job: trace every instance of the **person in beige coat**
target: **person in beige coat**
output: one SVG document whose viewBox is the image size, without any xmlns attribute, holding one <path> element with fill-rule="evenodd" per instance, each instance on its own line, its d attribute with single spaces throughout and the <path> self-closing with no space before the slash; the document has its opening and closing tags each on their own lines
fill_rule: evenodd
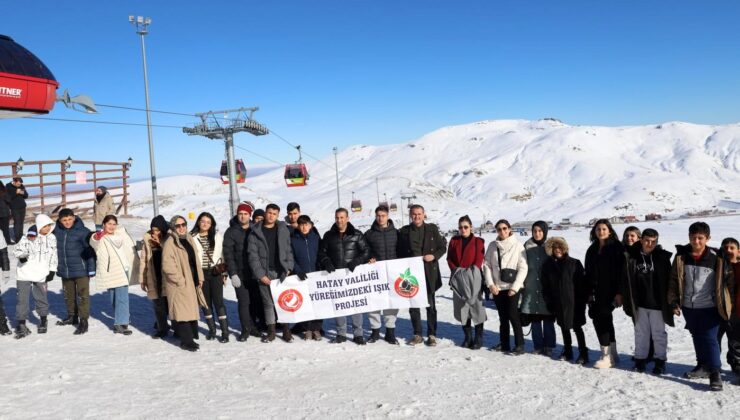
<svg viewBox="0 0 740 420">
<path fill-rule="evenodd" d="M 98 186 L 95 191 L 95 198 L 93 206 L 94 220 L 96 230 L 101 230 L 105 216 L 110 215 L 115 213 L 115 208 L 112 197 L 105 186 Z"/>
<path fill-rule="evenodd" d="M 196 288 L 202 288 L 204 276 L 196 255 L 194 240 L 188 233 L 186 219 L 181 216 L 174 216 L 170 221 L 170 231 L 164 244 L 162 254 L 162 271 L 168 303 L 169 314 L 170 318 L 175 324 L 175 329 L 181 340 L 180 346 L 183 350 L 192 351 L 198 351 L 199 345 L 193 341 L 198 338 L 197 325 L 199 317 L 199 308 Z"/>
<path fill-rule="evenodd" d="M 153 338 L 165 338 L 168 334 L 170 327 L 167 320 L 168 314 L 168 305 L 165 287 L 162 274 L 162 246 L 169 230 L 169 225 L 163 216 L 159 215 L 152 219 L 150 226 L 150 230 L 144 234 L 141 255 L 141 262 L 139 272 L 139 282 L 141 289 L 147 293 L 147 297 L 152 300 L 156 321 L 156 331 L 153 335 Z"/>
<path fill-rule="evenodd" d="M 90 237 L 90 244 L 97 254 L 95 283 L 97 290 L 107 290 L 114 310 L 114 333 L 126 335 L 132 334 L 128 327 L 130 317 L 129 308 L 129 285 L 138 281 L 138 256 L 135 249 L 135 243 L 124 227 L 118 225 L 118 218 L 113 215 L 108 215 L 103 218 L 102 223 L 103 228 Z"/>
</svg>

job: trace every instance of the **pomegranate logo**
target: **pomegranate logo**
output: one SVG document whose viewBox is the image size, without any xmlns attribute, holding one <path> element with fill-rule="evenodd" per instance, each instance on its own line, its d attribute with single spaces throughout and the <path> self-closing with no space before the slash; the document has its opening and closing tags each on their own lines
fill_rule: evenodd
<svg viewBox="0 0 740 420">
<path fill-rule="evenodd" d="M 280 308 L 287 312 L 294 312 L 298 311 L 301 307 L 303 302 L 303 298 L 301 294 L 298 290 L 294 289 L 289 289 L 282 292 L 279 296 L 277 300 Z"/>
<path fill-rule="evenodd" d="M 412 298 L 418 293 L 419 289 L 419 285 L 418 281 L 416 277 L 412 275 L 409 268 L 405 272 L 400 274 L 398 278 L 395 281 L 394 288 L 397 294 L 405 298 Z"/>
</svg>

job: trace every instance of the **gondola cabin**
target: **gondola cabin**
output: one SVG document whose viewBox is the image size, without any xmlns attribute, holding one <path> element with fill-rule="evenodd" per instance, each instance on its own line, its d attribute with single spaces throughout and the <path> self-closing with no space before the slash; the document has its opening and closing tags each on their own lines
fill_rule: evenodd
<svg viewBox="0 0 740 420">
<path fill-rule="evenodd" d="M 247 170 L 244 163 L 242 159 L 238 159 L 235 161 L 236 175 L 236 183 L 245 183 L 246 178 L 247 174 Z M 220 176 L 223 184 L 229 184 L 228 166 L 226 160 L 223 160 L 220 171 Z"/>
<path fill-rule="evenodd" d="M 0 118 L 16 118 L 48 113 L 54 106 L 56 99 L 56 90 L 59 85 L 50 71 L 36 56 L 8 36 L 0 35 Z"/>
<path fill-rule="evenodd" d="M 362 210 L 362 205 L 361 200 L 359 200 L 353 199 L 351 203 L 351 211 L 356 213 L 357 212 L 361 212 Z"/>
<path fill-rule="evenodd" d="M 390 206 L 390 211 L 392 212 L 396 212 L 398 209 L 398 207 L 396 203 L 391 203 Z"/>
<path fill-rule="evenodd" d="M 384 202 L 379 202 L 379 207 L 383 207 L 388 208 L 388 202 L 386 201 L 382 201 Z"/>
<path fill-rule="evenodd" d="M 307 170 L 305 164 L 301 163 L 291 164 L 286 165 L 285 170 L 284 176 L 287 187 L 301 187 L 306 185 L 309 179 L 309 175 Z"/>
</svg>

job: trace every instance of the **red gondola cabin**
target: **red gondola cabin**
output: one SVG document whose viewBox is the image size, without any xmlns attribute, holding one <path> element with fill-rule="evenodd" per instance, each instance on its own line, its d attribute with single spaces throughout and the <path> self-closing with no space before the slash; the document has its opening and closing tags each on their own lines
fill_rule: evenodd
<svg viewBox="0 0 740 420">
<path fill-rule="evenodd" d="M 50 71 L 36 56 L 9 37 L 4 35 L 0 35 L 0 118 L 16 118 L 39 114 L 47 114 L 54 106 L 56 98 L 56 90 L 59 85 Z"/>
</svg>

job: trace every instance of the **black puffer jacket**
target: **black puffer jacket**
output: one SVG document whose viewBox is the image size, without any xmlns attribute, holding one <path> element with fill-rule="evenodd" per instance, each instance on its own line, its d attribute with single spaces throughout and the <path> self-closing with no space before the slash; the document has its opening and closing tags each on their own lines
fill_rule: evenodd
<svg viewBox="0 0 740 420">
<path fill-rule="evenodd" d="M 548 310 L 556 316 L 558 325 L 566 329 L 572 329 L 577 326 L 582 326 L 586 324 L 586 306 L 592 287 L 585 281 L 584 269 L 580 261 L 567 255 L 559 260 L 549 257 L 542 266 L 541 278 L 543 295 L 545 299 Z"/>
<path fill-rule="evenodd" d="M 640 300 L 640 282 L 647 278 L 643 276 L 652 276 L 654 291 L 657 292 L 655 298 L 660 306 L 664 321 L 668 326 L 674 326 L 673 314 L 672 309 L 668 302 L 667 295 L 671 272 L 671 252 L 665 250 L 659 245 L 653 250 L 648 258 L 653 270 L 641 270 L 640 265 L 647 262 L 641 254 L 642 244 L 638 242 L 627 248 L 626 254 L 626 265 L 625 276 L 622 283 L 622 290 L 625 313 L 636 321 L 634 316 Z"/>
<path fill-rule="evenodd" d="M 332 265 L 336 269 L 348 267 L 350 263 L 356 266 L 367 262 L 370 258 L 370 250 L 363 234 L 349 222 L 347 228 L 342 238 L 340 240 L 340 233 L 335 223 L 331 229 L 324 234 L 320 252 L 321 264 L 324 269 Z"/>
<path fill-rule="evenodd" d="M 375 222 L 365 234 L 365 238 L 370 248 L 370 257 L 380 261 L 395 259 L 397 258 L 397 252 L 398 232 L 393 223 L 389 218 L 387 227 L 383 229 Z"/>
<path fill-rule="evenodd" d="M 625 258 L 623 246 L 619 241 L 611 240 L 599 251 L 599 242 L 595 241 L 587 250 L 585 261 L 586 280 L 592 289 L 592 293 L 595 299 L 593 308 L 597 314 L 606 314 L 610 313 L 614 310 L 615 306 L 613 305 L 616 295 L 620 293 L 620 287 L 624 274 L 625 266 Z"/>
<path fill-rule="evenodd" d="M 12 184 L 8 184 L 6 187 L 7 197 L 6 199 L 9 203 L 10 209 L 25 209 L 27 205 L 25 200 L 29 197 L 28 193 L 26 190 L 24 185 L 22 185 L 22 190 Z"/>
<path fill-rule="evenodd" d="M 230 227 L 225 231 L 223 242 L 223 256 L 230 276 L 238 274 L 243 283 L 252 278 L 251 271 L 247 262 L 247 244 L 248 238 L 252 231 L 251 229 L 243 230 L 236 216 L 230 220 Z"/>
<path fill-rule="evenodd" d="M 5 218 L 10 217 L 11 211 L 10 213 L 9 198 L 6 189 L 5 185 L 0 181 L 0 218 Z"/>
</svg>

